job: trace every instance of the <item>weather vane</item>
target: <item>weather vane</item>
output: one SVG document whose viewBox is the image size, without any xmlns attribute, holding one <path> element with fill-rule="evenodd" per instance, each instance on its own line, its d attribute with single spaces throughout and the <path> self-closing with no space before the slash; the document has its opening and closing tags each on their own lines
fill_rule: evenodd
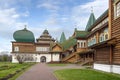
<svg viewBox="0 0 120 80">
<path fill-rule="evenodd" d="M 93 6 L 91 6 L 91 11 L 93 14 Z"/>
<path fill-rule="evenodd" d="M 28 25 L 24 25 L 26 29 L 27 26 Z"/>
</svg>

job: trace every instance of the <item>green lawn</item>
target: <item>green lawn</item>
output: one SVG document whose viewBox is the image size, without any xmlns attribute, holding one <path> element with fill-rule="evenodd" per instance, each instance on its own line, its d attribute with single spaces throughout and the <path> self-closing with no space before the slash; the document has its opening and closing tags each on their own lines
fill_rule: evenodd
<svg viewBox="0 0 120 80">
<path fill-rule="evenodd" d="M 120 80 L 120 75 L 114 74 L 103 72 L 93 70 L 89 69 L 67 69 L 63 70 L 58 70 L 54 72 L 56 76 L 58 79 L 59 80 Z"/>
<path fill-rule="evenodd" d="M 0 80 L 1 78 L 5 77 L 11 74 L 13 74 L 16 73 L 16 71 L 18 71 L 19 70 L 20 72 L 19 73 L 25 70 L 27 68 L 33 65 L 34 63 L 23 63 L 24 64 L 10 63 L 10 62 L 0 62 Z M 23 70 L 24 69 L 24 70 Z M 18 72 L 17 73 L 18 73 Z"/>
<path fill-rule="evenodd" d="M 46 64 L 49 66 L 66 66 L 68 64 Z"/>
</svg>

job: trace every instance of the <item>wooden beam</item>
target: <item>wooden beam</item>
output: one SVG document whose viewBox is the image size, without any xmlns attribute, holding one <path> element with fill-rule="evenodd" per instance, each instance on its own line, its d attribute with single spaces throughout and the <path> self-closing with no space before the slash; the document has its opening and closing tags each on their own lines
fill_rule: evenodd
<svg viewBox="0 0 120 80">
<path fill-rule="evenodd" d="M 108 12 L 109 16 L 108 14 L 109 23 L 108 27 L 109 33 L 109 39 L 113 38 L 112 37 L 111 33 L 112 21 L 112 0 L 109 0 L 109 14 Z"/>
<path fill-rule="evenodd" d="M 51 53 L 51 63 L 53 60 L 53 53 Z"/>
<path fill-rule="evenodd" d="M 96 36 L 96 40 L 98 44 L 99 42 L 99 32 L 97 32 Z"/>
<path fill-rule="evenodd" d="M 110 64 L 112 64 L 113 60 L 113 49 L 111 44 L 110 49 Z"/>
</svg>

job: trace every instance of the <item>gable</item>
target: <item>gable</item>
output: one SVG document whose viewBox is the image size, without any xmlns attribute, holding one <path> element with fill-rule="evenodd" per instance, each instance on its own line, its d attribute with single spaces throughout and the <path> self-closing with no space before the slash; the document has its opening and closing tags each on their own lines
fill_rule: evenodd
<svg viewBox="0 0 120 80">
<path fill-rule="evenodd" d="M 58 45 L 56 44 L 52 49 L 52 51 L 58 51 L 56 52 L 62 51 L 62 48 Z"/>
</svg>

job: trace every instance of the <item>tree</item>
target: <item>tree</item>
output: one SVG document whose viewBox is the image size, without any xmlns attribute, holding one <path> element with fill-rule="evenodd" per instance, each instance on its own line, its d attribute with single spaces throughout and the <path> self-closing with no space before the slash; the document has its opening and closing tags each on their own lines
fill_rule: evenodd
<svg viewBox="0 0 120 80">
<path fill-rule="evenodd" d="M 3 54 L 5 55 L 2 56 L 2 60 L 6 62 L 7 60 L 8 62 L 8 55 Z"/>
<path fill-rule="evenodd" d="M 26 58 L 25 55 L 17 55 L 16 57 L 20 65 L 21 64 L 25 61 Z"/>
</svg>

